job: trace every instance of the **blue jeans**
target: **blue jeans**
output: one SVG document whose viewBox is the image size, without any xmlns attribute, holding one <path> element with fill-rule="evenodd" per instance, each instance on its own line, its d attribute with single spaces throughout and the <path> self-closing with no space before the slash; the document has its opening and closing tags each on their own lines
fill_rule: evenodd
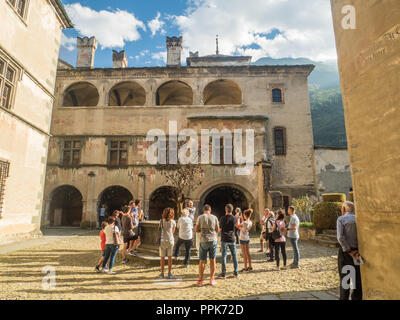
<svg viewBox="0 0 400 320">
<path fill-rule="evenodd" d="M 298 243 L 298 239 L 296 238 L 292 238 L 288 237 L 289 241 L 290 240 L 293 250 L 294 256 L 294 260 L 293 264 L 297 266 L 299 265 L 300 254 L 299 252 Z"/>
<path fill-rule="evenodd" d="M 178 237 L 178 240 L 176 244 L 174 255 L 176 257 L 178 257 L 180 252 L 180 248 L 183 243 L 184 243 L 186 252 L 185 253 L 184 265 L 188 265 L 190 261 L 190 252 L 192 244 L 192 239 L 188 240 L 185 240 Z"/>
<path fill-rule="evenodd" d="M 228 247 L 231 253 L 234 266 L 234 274 L 237 275 L 238 273 L 238 264 L 236 248 L 236 244 L 235 242 L 231 243 L 225 242 L 221 242 L 222 254 L 222 274 L 225 275 L 226 273 L 226 262 L 228 251 Z"/>
<path fill-rule="evenodd" d="M 208 242 L 202 242 L 200 243 L 199 252 L 199 258 L 200 260 L 205 261 L 207 260 L 207 252 L 209 255 L 209 259 L 216 259 L 217 243 L 217 241 L 212 241 Z"/>
<path fill-rule="evenodd" d="M 119 247 L 119 245 L 110 244 L 106 244 L 104 262 L 103 260 L 102 268 L 106 268 L 105 267 L 107 264 L 108 260 L 110 260 L 109 265 L 109 270 L 112 270 L 113 266 L 114 266 L 115 260 Z"/>
</svg>

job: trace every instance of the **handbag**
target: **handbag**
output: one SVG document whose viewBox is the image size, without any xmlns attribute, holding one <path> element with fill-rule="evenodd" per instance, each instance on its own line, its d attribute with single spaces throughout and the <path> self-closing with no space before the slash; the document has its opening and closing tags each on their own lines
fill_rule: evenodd
<svg viewBox="0 0 400 320">
<path fill-rule="evenodd" d="M 115 225 L 114 228 L 113 237 L 114 245 L 122 245 L 123 243 L 123 242 L 119 234 L 117 234 L 115 230 Z"/>
</svg>

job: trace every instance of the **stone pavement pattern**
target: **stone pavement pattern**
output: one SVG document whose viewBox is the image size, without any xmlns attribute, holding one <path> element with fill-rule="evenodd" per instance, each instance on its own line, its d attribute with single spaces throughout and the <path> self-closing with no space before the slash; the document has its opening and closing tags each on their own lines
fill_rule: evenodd
<svg viewBox="0 0 400 320">
<path fill-rule="evenodd" d="M 186 269 L 179 265 L 174 266 L 173 270 L 176 280 L 162 280 L 158 278 L 159 268 L 131 261 L 126 265 L 121 264 L 121 257 L 118 253 L 115 270 L 118 275 L 99 274 L 94 271 L 94 266 L 100 256 L 98 232 L 73 230 L 44 230 L 45 237 L 11 246 L 0 246 L 0 299 L 117 299 L 162 300 L 203 299 L 208 300 L 223 299 L 270 300 L 286 299 L 305 300 L 314 300 L 337 299 L 339 278 L 337 272 L 336 249 L 323 247 L 307 242 L 299 242 L 302 256 L 301 269 L 274 271 L 275 264 L 266 262 L 265 254 L 255 252 L 259 249 L 258 237 L 252 237 L 253 272 L 242 274 L 236 279 L 229 277 L 225 280 L 218 280 L 215 288 L 209 285 L 199 288 L 195 286 L 198 267 L 193 265 Z M 56 288 L 50 292 L 42 288 L 43 266 L 54 266 L 56 271 Z M 292 251 L 289 244 L 288 253 L 288 265 L 292 260 Z M 231 275 L 233 271 L 232 263 L 228 262 L 227 273 Z M 218 263 L 217 274 L 222 269 Z M 209 276 L 208 265 L 205 277 Z M 239 268 L 243 267 L 240 260 Z"/>
</svg>

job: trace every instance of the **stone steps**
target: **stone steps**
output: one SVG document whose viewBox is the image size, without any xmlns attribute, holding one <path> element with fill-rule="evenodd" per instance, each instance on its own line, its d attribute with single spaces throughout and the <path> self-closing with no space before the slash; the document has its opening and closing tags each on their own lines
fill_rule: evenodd
<svg viewBox="0 0 400 320">
<path fill-rule="evenodd" d="M 318 238 L 317 237 L 312 240 L 312 241 L 317 244 L 327 247 L 336 248 L 334 247 L 338 248 L 340 246 L 338 242 L 336 241 L 327 240 Z"/>
</svg>

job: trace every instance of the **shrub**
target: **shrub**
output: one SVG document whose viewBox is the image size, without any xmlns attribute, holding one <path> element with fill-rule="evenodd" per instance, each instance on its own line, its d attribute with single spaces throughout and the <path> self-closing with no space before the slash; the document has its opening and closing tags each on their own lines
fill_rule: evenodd
<svg viewBox="0 0 400 320">
<path fill-rule="evenodd" d="M 342 203 L 346 201 L 346 195 L 342 193 L 332 193 L 330 194 L 322 194 L 323 203 L 324 202 L 340 202 Z"/>
<path fill-rule="evenodd" d="M 313 227 L 313 223 L 311 222 L 301 222 L 300 225 L 300 227 L 307 228 L 309 228 Z"/>
<path fill-rule="evenodd" d="M 342 202 L 320 202 L 314 207 L 313 216 L 313 225 L 317 230 L 336 229 L 336 222 L 341 213 Z"/>
</svg>

